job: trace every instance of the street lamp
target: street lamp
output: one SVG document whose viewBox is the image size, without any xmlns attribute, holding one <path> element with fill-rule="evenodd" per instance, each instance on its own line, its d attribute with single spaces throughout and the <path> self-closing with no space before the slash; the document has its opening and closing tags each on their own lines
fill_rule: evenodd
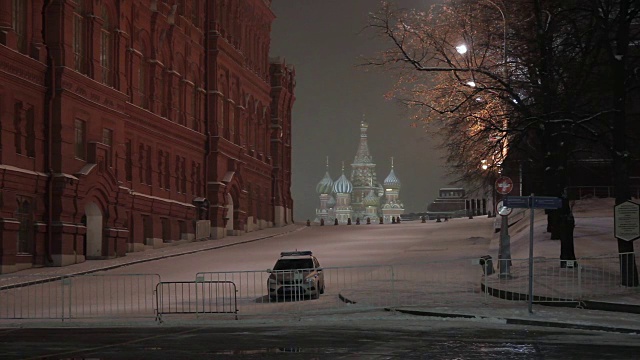
<svg viewBox="0 0 640 360">
<path fill-rule="evenodd" d="M 496 3 L 491 0 L 483 0 L 490 4 L 494 6 L 500 13 L 502 17 L 503 21 L 503 63 L 504 79 L 506 83 L 507 77 L 507 35 L 506 18 L 503 11 Z"/>
<path fill-rule="evenodd" d="M 493 6 L 500 12 L 503 22 L 503 76 L 506 83 L 507 77 L 507 27 L 506 18 L 504 13 L 502 9 L 496 3 L 491 0 L 481 0 L 485 1 Z M 456 46 L 456 51 L 460 54 L 464 54 L 468 51 L 468 47 L 464 44 L 459 44 L 461 45 Z"/>
</svg>

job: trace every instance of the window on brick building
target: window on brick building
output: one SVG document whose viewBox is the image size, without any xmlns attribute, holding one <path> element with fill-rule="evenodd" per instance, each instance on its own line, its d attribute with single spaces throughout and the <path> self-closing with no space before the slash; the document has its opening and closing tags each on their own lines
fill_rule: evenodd
<svg viewBox="0 0 640 360">
<path fill-rule="evenodd" d="M 191 19 L 192 23 L 196 26 L 199 26 L 200 16 L 199 10 L 199 6 L 198 4 L 199 0 L 192 0 L 191 3 L 192 3 L 191 8 L 192 12 L 191 13 Z"/>
<path fill-rule="evenodd" d="M 27 43 L 27 10 L 28 0 L 13 0 L 13 14 L 12 21 L 13 29 L 16 35 L 17 39 L 17 50 L 24 54 L 28 54 Z"/>
<path fill-rule="evenodd" d="M 103 4 L 101 8 L 101 17 L 103 21 L 101 32 L 100 62 L 102 70 L 102 82 L 106 85 L 113 87 L 114 85 L 113 57 L 114 41 L 112 34 L 112 29 L 108 12 L 107 7 Z"/>
<path fill-rule="evenodd" d="M 113 140 L 113 130 L 107 128 L 103 128 L 102 133 L 102 143 L 108 146 L 112 146 Z"/>
<path fill-rule="evenodd" d="M 25 111 L 26 129 L 26 139 L 25 143 L 27 156 L 32 158 L 35 157 L 35 118 L 34 109 L 32 105 Z"/>
<path fill-rule="evenodd" d="M 191 105 L 192 125 L 192 129 L 194 130 L 198 130 L 198 123 L 199 113 L 197 105 L 198 101 L 198 92 L 197 87 L 194 82 L 194 85 L 192 90 L 193 92 L 191 98 Z"/>
<path fill-rule="evenodd" d="M 143 108 L 148 110 L 150 109 L 149 92 L 149 78 L 148 80 L 149 70 L 148 59 L 146 55 L 146 48 L 143 46 L 141 49 L 142 56 L 140 60 L 140 65 L 138 69 L 138 88 L 140 99 L 140 104 Z"/>
<path fill-rule="evenodd" d="M 170 190 L 171 186 L 170 181 L 170 156 L 168 152 L 164 154 L 164 165 L 165 169 L 164 178 L 164 187 L 166 190 Z"/>
<path fill-rule="evenodd" d="M 170 104 L 169 89 L 169 81 L 170 75 L 167 71 L 163 71 L 163 81 L 160 85 L 161 89 L 160 94 L 161 104 L 160 102 L 161 112 L 161 116 L 169 119 L 169 110 L 171 106 Z"/>
<path fill-rule="evenodd" d="M 125 144 L 125 177 L 127 181 L 131 181 L 132 179 L 133 163 L 132 158 L 133 154 L 132 153 L 132 143 L 128 138 Z"/>
<path fill-rule="evenodd" d="M 73 41 L 74 65 L 75 70 L 85 75 L 89 75 L 89 70 L 87 54 L 87 34 L 88 28 L 86 25 L 84 2 L 83 0 L 78 0 L 73 16 Z"/>
<path fill-rule="evenodd" d="M 17 209 L 15 215 L 16 219 L 20 222 L 17 240 L 17 254 L 32 254 L 34 246 L 34 226 L 33 203 L 33 199 L 21 196 L 17 196 Z"/>
<path fill-rule="evenodd" d="M 77 118 L 75 121 L 75 137 L 74 142 L 75 146 L 74 147 L 75 157 L 82 160 L 86 160 L 86 122 Z"/>
<path fill-rule="evenodd" d="M 23 154 L 23 138 L 27 135 L 23 133 L 23 126 L 22 122 L 24 121 L 21 115 L 22 113 L 22 102 L 17 101 L 14 105 L 14 124 L 15 133 L 14 138 L 15 150 L 17 154 Z"/>
<path fill-rule="evenodd" d="M 186 165 L 186 160 L 183 156 L 181 159 L 181 172 L 180 174 L 181 178 L 181 182 L 180 186 L 182 194 L 186 194 L 187 190 L 187 184 Z"/>
<path fill-rule="evenodd" d="M 151 185 L 152 185 L 152 166 L 151 147 L 147 145 L 146 150 L 146 163 L 145 172 L 146 180 L 146 184 Z"/>
</svg>

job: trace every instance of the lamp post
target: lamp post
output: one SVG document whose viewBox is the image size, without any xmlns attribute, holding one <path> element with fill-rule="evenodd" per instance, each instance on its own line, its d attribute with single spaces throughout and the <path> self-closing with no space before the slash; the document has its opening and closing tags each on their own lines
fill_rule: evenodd
<svg viewBox="0 0 640 360">
<path fill-rule="evenodd" d="M 496 3 L 491 0 L 483 0 L 490 4 L 494 6 L 500 13 L 502 17 L 503 21 L 503 65 L 504 79 L 506 83 L 507 77 L 507 34 L 506 19 L 505 15 L 503 11 Z"/>
</svg>

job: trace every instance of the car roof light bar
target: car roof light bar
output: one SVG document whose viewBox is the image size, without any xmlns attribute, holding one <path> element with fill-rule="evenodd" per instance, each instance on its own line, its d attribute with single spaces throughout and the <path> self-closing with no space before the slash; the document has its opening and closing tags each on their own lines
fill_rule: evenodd
<svg viewBox="0 0 640 360">
<path fill-rule="evenodd" d="M 306 256 L 306 255 L 310 256 L 312 255 L 312 251 L 287 251 L 285 252 L 281 252 L 280 255 L 283 256 Z"/>
</svg>

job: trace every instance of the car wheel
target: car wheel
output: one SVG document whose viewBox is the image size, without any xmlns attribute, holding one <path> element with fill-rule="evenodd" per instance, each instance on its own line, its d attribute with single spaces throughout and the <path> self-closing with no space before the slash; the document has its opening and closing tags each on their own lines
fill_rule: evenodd
<svg viewBox="0 0 640 360">
<path fill-rule="evenodd" d="M 320 294 L 324 294 L 325 290 L 325 286 L 323 281 L 322 287 L 321 287 L 319 292 Z"/>
</svg>

